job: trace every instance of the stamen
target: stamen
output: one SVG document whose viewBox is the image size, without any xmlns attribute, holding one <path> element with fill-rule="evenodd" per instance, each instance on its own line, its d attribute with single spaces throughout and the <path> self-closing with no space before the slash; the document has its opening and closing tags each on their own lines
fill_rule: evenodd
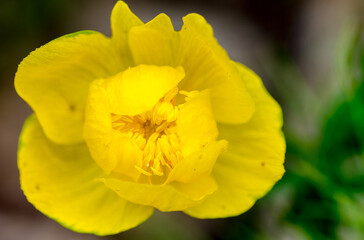
<svg viewBox="0 0 364 240">
<path fill-rule="evenodd" d="M 167 118 L 167 122 L 172 122 L 177 120 L 177 117 L 179 112 L 178 107 L 175 107 L 170 114 L 168 114 Z"/>
<path fill-rule="evenodd" d="M 172 101 L 177 94 L 178 92 L 178 87 L 175 87 L 172 89 L 165 95 L 164 100 L 165 102 L 169 102 Z"/>
<path fill-rule="evenodd" d="M 152 176 L 152 174 L 137 166 L 137 165 L 133 166 L 141 173 L 147 176 Z"/>
<path fill-rule="evenodd" d="M 188 101 L 199 93 L 200 92 L 196 90 L 188 92 L 183 90 L 179 91 L 179 93 L 186 96 L 185 99 L 186 103 Z"/>
<path fill-rule="evenodd" d="M 179 140 L 176 134 L 172 133 L 173 134 L 169 134 L 168 137 L 169 142 L 175 150 L 176 149 L 180 148 L 180 145 Z"/>
<path fill-rule="evenodd" d="M 135 168 L 142 174 L 148 177 L 151 184 L 151 176 L 153 175 L 161 177 L 169 173 L 178 162 L 182 160 L 183 157 L 181 149 L 179 137 L 177 133 L 176 121 L 179 113 L 179 106 L 174 105 L 174 98 L 178 92 L 178 88 L 176 87 L 168 92 L 152 109 L 144 113 L 133 116 L 111 114 L 112 124 L 113 129 L 120 131 L 134 143 L 143 153 L 142 166 L 135 165 Z M 195 92 L 190 92 L 180 91 L 180 93 L 186 95 L 186 98 L 191 97 Z"/>
<path fill-rule="evenodd" d="M 165 130 L 169 124 L 169 122 L 165 122 L 167 121 L 164 122 L 160 125 L 157 127 L 155 131 L 159 133 Z"/>
</svg>

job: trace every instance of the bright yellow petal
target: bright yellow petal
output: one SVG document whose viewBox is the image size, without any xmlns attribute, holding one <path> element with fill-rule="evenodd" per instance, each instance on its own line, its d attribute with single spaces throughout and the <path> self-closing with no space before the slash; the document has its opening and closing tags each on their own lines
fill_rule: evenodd
<svg viewBox="0 0 364 240">
<path fill-rule="evenodd" d="M 138 178 L 139 174 L 136 170 L 134 166 L 137 165 L 140 160 L 142 153 L 131 140 L 122 136 L 120 132 L 113 129 L 112 127 L 111 108 L 107 93 L 103 85 L 105 80 L 101 79 L 93 82 L 90 87 L 88 98 L 88 103 L 86 107 L 85 113 L 84 138 L 90 150 L 91 155 L 97 164 L 103 169 L 105 173 L 110 173 L 114 171 L 125 174 L 134 179 Z"/>
<path fill-rule="evenodd" d="M 119 173 L 123 173 L 135 179 L 139 176 L 139 172 L 135 169 L 135 165 L 141 166 L 141 158 L 142 153 L 131 140 L 123 136 L 117 131 L 112 128 L 112 124 L 111 113 L 121 115 L 126 115 L 133 116 L 144 112 L 151 109 L 167 92 L 176 86 L 183 77 L 184 73 L 182 68 L 161 67 L 153 66 L 142 65 L 128 69 L 121 73 L 107 79 L 102 79 L 94 81 L 90 87 L 87 106 L 85 114 L 84 137 L 93 158 L 108 174 L 114 170 Z"/>
<path fill-rule="evenodd" d="M 162 13 L 144 25 L 147 27 L 156 30 L 160 32 L 169 39 L 173 39 L 177 37 L 177 33 L 175 31 L 172 23 L 170 19 L 166 14 Z"/>
<path fill-rule="evenodd" d="M 135 180 L 139 177 L 139 172 L 135 169 L 135 165 L 140 166 L 141 164 L 142 153 L 136 145 L 132 143 L 130 139 L 124 136 L 118 131 L 112 128 L 111 108 L 107 93 L 103 85 L 105 80 L 101 79 L 93 82 L 90 87 L 88 99 L 89 104 L 87 104 L 85 114 L 84 137 L 93 158 L 100 167 L 108 174 L 113 171 L 124 174 Z"/>
<path fill-rule="evenodd" d="M 148 65 L 141 65 L 129 69 L 106 80 L 104 84 L 110 104 L 111 112 L 115 114 L 133 116 L 144 112 L 151 109 L 165 94 L 179 83 L 184 78 L 184 72 L 181 67 L 175 68 L 164 66 L 160 67 Z"/>
<path fill-rule="evenodd" d="M 216 141 L 218 134 L 216 123 L 212 112 L 210 100 L 210 92 L 205 90 L 190 99 L 181 107 L 179 115 L 177 119 L 177 132 L 181 142 L 181 148 L 184 159 L 178 163 L 171 172 L 168 178 L 167 182 L 177 181 L 179 182 L 188 183 L 194 181 L 199 178 L 209 176 L 216 160 L 219 155 L 226 147 L 226 141 Z"/>
<path fill-rule="evenodd" d="M 117 2 L 113 9 L 111 16 L 112 44 L 113 42 L 114 49 L 117 54 L 119 54 L 122 59 L 123 63 L 129 66 L 133 66 L 133 62 L 128 44 L 128 34 L 130 29 L 135 26 L 142 25 L 143 23 L 139 18 L 132 13 L 127 4 L 122 1 L 117 1 Z"/>
<path fill-rule="evenodd" d="M 238 215 L 248 210 L 255 202 L 259 198 L 266 194 L 272 187 L 282 176 L 284 172 L 283 166 L 285 151 L 285 141 L 281 130 L 282 124 L 282 115 L 280 107 L 266 91 L 260 79 L 252 71 L 240 64 L 236 64 L 237 68 L 256 104 L 256 110 L 251 120 L 245 124 L 237 126 L 231 125 L 219 125 L 219 137 L 229 140 L 229 145 L 228 150 L 219 157 L 216 163 L 212 173 L 219 187 L 217 191 L 206 198 L 202 204 L 198 206 L 184 211 L 189 215 L 200 218 L 213 218 L 233 216 Z"/>
<path fill-rule="evenodd" d="M 74 143 L 82 141 L 82 135 L 84 111 L 89 84 L 96 79 L 111 76 L 125 68 L 119 57 L 112 48 L 109 39 L 98 32 L 84 31 L 64 36 L 52 41 L 29 54 L 20 64 L 15 79 L 15 88 L 18 93 L 32 108 L 36 114 L 48 138 L 58 143 Z"/>
<path fill-rule="evenodd" d="M 140 172 L 134 166 L 142 167 L 143 152 L 131 141 L 131 139 L 122 134 L 121 131 L 113 130 L 112 138 L 110 143 L 109 154 L 110 154 L 109 158 L 117 164 L 113 170 L 113 171 L 131 177 L 135 181 L 139 178 Z"/>
<path fill-rule="evenodd" d="M 141 27 L 136 27 L 131 30 L 129 34 L 129 45 L 131 50 L 135 65 L 143 64 L 163 66 L 161 65 L 170 65 L 172 61 L 172 49 L 170 48 L 168 38 L 158 31 L 143 26 Z"/>
<path fill-rule="evenodd" d="M 222 152 L 226 150 L 227 143 L 224 139 L 219 141 L 215 141 L 208 143 L 198 151 L 185 158 L 174 167 L 169 176 L 167 182 L 176 181 L 186 183 L 192 183 L 200 178 L 209 176 L 212 170 L 217 159 Z"/>
<path fill-rule="evenodd" d="M 54 144 L 46 138 L 35 116 L 31 116 L 25 124 L 20 138 L 18 156 L 18 162 L 21 186 L 28 200 L 41 212 L 65 226 L 78 232 L 93 233 L 99 235 L 105 235 L 114 234 L 134 227 L 147 219 L 153 213 L 153 208 L 139 205 L 133 204 L 117 196 L 114 192 L 107 188 L 100 182 L 94 179 L 101 177 L 102 172 L 93 161 L 89 155 L 87 147 L 83 144 L 64 146 Z"/>
<path fill-rule="evenodd" d="M 112 11 L 111 18 L 111 23 L 112 37 L 115 38 L 121 38 L 125 37 L 125 36 L 131 28 L 135 26 L 142 25 L 143 23 L 129 8 L 127 4 L 125 2 L 118 0 Z"/>
<path fill-rule="evenodd" d="M 199 204 L 201 202 L 192 199 L 186 194 L 180 192 L 171 185 L 156 185 L 136 183 L 113 178 L 105 178 L 101 180 L 106 184 L 106 186 L 115 191 L 120 197 L 125 199 L 136 204 L 144 205 L 148 206 L 152 206 L 162 211 L 180 211 L 195 205 Z"/>
<path fill-rule="evenodd" d="M 174 182 L 170 184 L 178 191 L 184 194 L 190 198 L 197 201 L 200 200 L 216 191 L 218 187 L 215 181 L 211 176 L 206 176 L 208 177 L 203 177 L 198 180 L 194 182 L 188 183 L 186 183 Z"/>
<path fill-rule="evenodd" d="M 187 157 L 191 154 L 200 150 L 204 146 L 208 143 L 216 140 L 218 135 L 218 131 L 212 110 L 210 96 L 210 91 L 206 90 L 201 92 L 197 95 L 193 97 L 182 106 L 180 110 L 179 115 L 177 119 L 177 132 L 180 138 L 183 156 Z"/>
<path fill-rule="evenodd" d="M 129 45 L 131 50 L 135 65 L 143 64 L 156 65 L 160 66 L 165 65 L 170 65 L 174 62 L 174 57 L 173 46 L 177 46 L 177 33 L 174 31 L 173 26 L 168 16 L 164 14 L 160 14 L 151 21 L 144 25 L 138 26 L 131 29 L 129 33 Z"/>
<path fill-rule="evenodd" d="M 194 90 L 212 89 L 211 95 L 213 110 L 215 117 L 218 122 L 230 124 L 240 124 L 248 121 L 254 112 L 254 103 L 233 63 L 214 37 L 210 25 L 207 24 L 203 17 L 197 14 L 190 14 L 183 18 L 184 24 L 180 33 L 180 44 L 177 55 L 176 65 L 185 67 L 186 77 L 180 84 L 181 89 L 189 91 Z"/>
<path fill-rule="evenodd" d="M 90 86 L 87 103 L 85 111 L 84 138 L 90 150 L 91 155 L 96 162 L 106 173 L 110 173 L 116 166 L 115 158 L 109 158 L 109 146 L 111 142 L 112 138 L 112 122 L 110 106 L 105 89 L 104 89 L 103 85 L 104 79 L 94 81 Z"/>
</svg>

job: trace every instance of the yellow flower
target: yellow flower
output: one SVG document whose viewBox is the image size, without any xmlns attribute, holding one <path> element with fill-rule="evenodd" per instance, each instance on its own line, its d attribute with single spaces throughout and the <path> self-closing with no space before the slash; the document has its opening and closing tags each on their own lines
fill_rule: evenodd
<svg viewBox="0 0 364 240">
<path fill-rule="evenodd" d="M 98 32 L 84 31 L 64 36 L 45 45 L 31 53 L 19 66 L 15 79 L 15 87 L 18 93 L 36 112 L 26 121 L 20 139 L 18 154 L 21 186 L 28 200 L 41 212 L 75 231 L 104 235 L 117 233 L 134 227 L 147 219 L 155 208 L 164 211 L 180 211 L 197 218 L 218 218 L 238 215 L 246 211 L 282 177 L 285 148 L 284 138 L 281 131 L 282 123 L 281 109 L 264 88 L 258 76 L 241 64 L 231 61 L 226 53 L 218 44 L 213 35 L 212 29 L 200 15 L 190 14 L 183 18 L 184 24 L 179 32 L 174 31 L 171 21 L 164 13 L 144 25 L 131 11 L 125 3 L 118 1 L 113 10 L 111 17 L 112 38 L 108 38 Z"/>
</svg>

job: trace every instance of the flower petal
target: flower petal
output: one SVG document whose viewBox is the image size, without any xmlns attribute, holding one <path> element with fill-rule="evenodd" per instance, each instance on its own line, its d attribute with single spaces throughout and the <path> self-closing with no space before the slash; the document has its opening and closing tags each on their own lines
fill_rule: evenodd
<svg viewBox="0 0 364 240">
<path fill-rule="evenodd" d="M 46 138 L 36 117 L 33 115 L 25 123 L 20 139 L 18 155 L 18 164 L 20 172 L 20 176 L 21 186 L 28 200 L 39 210 L 46 215 L 73 230 L 79 232 L 93 233 L 99 235 L 105 235 L 114 234 L 134 227 L 147 219 L 153 213 L 153 208 L 133 204 L 117 196 L 114 192 L 107 188 L 99 181 L 94 180 L 103 174 L 89 155 L 87 148 L 84 144 L 80 144 L 64 146 L 54 144 Z"/>
<path fill-rule="evenodd" d="M 84 134 L 84 138 L 90 150 L 90 154 L 95 161 L 106 173 L 110 173 L 116 166 L 117 163 L 114 158 L 109 158 L 109 146 L 111 142 L 112 138 L 112 122 L 110 106 L 107 96 L 105 88 L 102 86 L 104 81 L 103 79 L 92 82 L 90 86 L 89 91 L 85 113 Z"/>
<path fill-rule="evenodd" d="M 131 139 L 122 134 L 120 131 L 114 130 L 112 132 L 112 139 L 110 143 L 109 154 L 109 158 L 114 159 L 113 161 L 116 163 L 115 168 L 112 170 L 130 177 L 136 181 L 141 173 L 136 170 L 135 166 L 141 167 L 142 163 L 143 156 L 143 152 L 131 141 Z"/>
<path fill-rule="evenodd" d="M 104 87 L 104 78 L 93 82 L 90 87 L 88 98 L 88 103 L 86 107 L 85 113 L 84 138 L 90 150 L 91 156 L 99 166 L 103 169 L 105 173 L 110 173 L 117 168 L 117 172 L 122 172 L 135 180 L 139 175 L 134 166 L 138 163 L 142 153 L 131 140 L 123 136 L 117 131 L 112 128 L 111 108 L 107 93 Z"/>
<path fill-rule="evenodd" d="M 184 71 L 181 67 L 175 68 L 164 66 L 160 67 L 149 65 L 139 65 L 139 66 L 125 70 L 125 71 L 110 78 L 105 80 L 104 84 L 110 104 L 111 112 L 115 114 L 133 116 L 144 112 L 151 109 L 165 94 L 179 83 L 184 78 Z"/>
<path fill-rule="evenodd" d="M 111 18 L 111 22 L 112 38 L 118 39 L 120 41 L 126 42 L 126 35 L 131 28 L 135 26 L 142 25 L 143 23 L 129 8 L 127 4 L 125 2 L 118 0 L 112 11 Z"/>
<path fill-rule="evenodd" d="M 170 19 L 166 14 L 162 13 L 153 18 L 153 19 L 144 25 L 147 27 L 156 30 L 160 32 L 169 39 L 173 39 L 173 38 L 177 37 L 177 33 L 175 31 L 172 23 Z"/>
<path fill-rule="evenodd" d="M 208 177 L 203 177 L 196 181 L 191 183 L 185 183 L 175 182 L 171 183 L 171 187 L 172 186 L 178 191 L 184 194 L 190 198 L 191 199 L 196 201 L 200 200 L 216 191 L 218 187 L 215 181 L 211 176 L 206 176 Z"/>
<path fill-rule="evenodd" d="M 180 211 L 185 209 L 196 205 L 200 203 L 200 201 L 193 200 L 187 195 L 179 191 L 170 185 L 157 185 L 137 183 L 128 181 L 124 181 L 119 179 L 113 178 L 104 178 L 100 180 L 102 180 L 106 186 L 113 190 L 121 197 L 127 200 L 136 204 L 144 205 L 148 206 L 152 206 L 162 211 Z"/>
<path fill-rule="evenodd" d="M 222 154 L 218 159 L 212 173 L 219 187 L 217 191 L 206 198 L 202 204 L 198 206 L 184 211 L 190 215 L 199 218 L 213 218 L 233 216 L 238 215 L 248 210 L 254 203 L 259 198 L 266 194 L 272 187 L 282 176 L 284 172 L 283 166 L 285 150 L 285 141 L 281 130 L 282 124 L 282 114 L 279 106 L 267 92 L 258 76 L 241 64 L 236 64 L 237 68 L 256 104 L 256 109 L 255 113 L 249 122 L 238 126 L 221 124 L 219 127 L 220 133 L 219 137 L 229 140 L 228 151 Z"/>
<path fill-rule="evenodd" d="M 64 36 L 50 42 L 29 54 L 20 64 L 15 79 L 15 88 L 18 93 L 32 108 L 35 112 L 48 138 L 58 143 L 75 143 L 82 141 L 82 131 L 84 111 L 89 83 L 98 78 L 111 76 L 125 68 L 117 54 L 111 48 L 110 40 L 98 32 L 84 31 Z"/>
<path fill-rule="evenodd" d="M 211 107 L 210 96 L 210 90 L 205 90 L 190 99 L 181 107 L 179 115 L 177 119 L 177 132 L 180 138 L 182 151 L 184 157 L 182 161 L 178 163 L 171 172 L 166 182 L 176 181 L 186 183 L 192 182 L 199 178 L 209 176 L 212 169 L 219 154 L 226 149 L 227 141 L 215 141 L 218 135 L 218 131 Z"/>
<path fill-rule="evenodd" d="M 135 169 L 135 165 L 140 166 L 141 162 L 142 153 L 130 139 L 124 137 L 112 128 L 112 124 L 111 113 L 121 115 L 126 115 L 133 116 L 144 112 L 151 109 L 167 92 L 177 85 L 184 75 L 183 68 L 160 67 L 145 65 L 141 65 L 125 70 L 125 71 L 107 79 L 100 79 L 95 81 L 91 84 L 85 113 L 84 138 L 90 150 L 93 159 L 108 173 L 114 170 L 120 173 L 123 173 L 135 179 L 139 176 L 139 172 Z"/>
<path fill-rule="evenodd" d="M 178 163 L 171 172 L 166 182 L 176 181 L 186 183 L 194 181 L 199 178 L 208 176 L 209 175 L 216 160 L 219 155 L 226 147 L 226 141 L 216 141 L 218 134 L 216 123 L 212 112 L 210 100 L 210 90 L 205 90 L 190 98 L 181 108 L 177 120 L 177 132 L 181 142 L 181 148 L 184 159 Z"/>
<path fill-rule="evenodd" d="M 144 23 L 140 19 L 131 12 L 127 4 L 122 1 L 117 1 L 117 2 L 112 11 L 111 18 L 111 25 L 112 35 L 111 39 L 116 53 L 120 55 L 122 62 L 128 66 L 133 66 L 133 62 L 130 51 L 128 47 L 128 34 L 130 29 L 135 26 L 141 25 Z"/>
<path fill-rule="evenodd" d="M 208 143 L 216 140 L 218 135 L 218 131 L 212 110 L 211 105 L 210 95 L 210 91 L 206 90 L 199 93 L 195 96 L 188 100 L 180 109 L 179 115 L 177 119 L 177 132 L 180 138 L 183 156 L 187 157 L 191 154 L 199 150 Z"/>
<path fill-rule="evenodd" d="M 209 176 L 217 159 L 222 152 L 226 150 L 227 143 L 224 139 L 219 141 L 214 141 L 208 143 L 198 151 L 185 158 L 175 166 L 168 177 L 167 182 L 176 181 L 186 183 L 191 183 L 203 177 Z"/>
<path fill-rule="evenodd" d="M 152 20 L 146 24 L 132 28 L 129 33 L 129 45 L 131 50 L 135 65 L 143 64 L 156 65 L 160 66 L 165 65 L 171 65 L 174 61 L 174 55 L 173 46 L 177 46 L 177 33 L 174 31 L 173 26 L 168 16 L 164 14 L 160 14 Z"/>
<path fill-rule="evenodd" d="M 204 18 L 197 14 L 189 14 L 183 18 L 184 24 L 180 33 L 180 44 L 175 65 L 184 67 L 186 73 L 186 77 L 180 84 L 181 89 L 188 91 L 195 90 L 212 89 L 211 95 L 213 110 L 215 117 L 218 122 L 230 124 L 240 124 L 248 121 L 254 112 L 254 103 L 236 69 L 226 53 L 213 36 L 212 29 L 206 22 Z"/>
</svg>

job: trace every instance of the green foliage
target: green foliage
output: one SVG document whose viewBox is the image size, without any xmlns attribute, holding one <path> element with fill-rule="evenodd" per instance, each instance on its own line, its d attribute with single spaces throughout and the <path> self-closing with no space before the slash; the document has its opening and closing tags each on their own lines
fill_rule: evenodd
<svg viewBox="0 0 364 240">
<path fill-rule="evenodd" d="M 293 206 L 289 210 L 285 220 L 300 226 L 314 239 L 364 239 L 363 231 L 364 219 L 358 216 L 364 207 L 364 157 L 363 153 L 364 141 L 364 60 L 364 53 L 361 41 L 361 31 L 356 31 L 347 48 L 347 52 L 340 55 L 346 60 L 339 63 L 347 63 L 344 67 L 347 74 L 345 81 L 349 87 L 343 95 L 338 96 L 338 103 L 334 109 L 326 113 L 327 117 L 321 130 L 321 136 L 314 147 L 308 148 L 301 143 L 297 143 L 288 139 L 288 153 L 295 157 L 292 161 L 290 170 L 294 173 L 292 178 L 300 178 L 294 194 Z M 293 150 L 296 148 L 301 151 Z"/>
</svg>

